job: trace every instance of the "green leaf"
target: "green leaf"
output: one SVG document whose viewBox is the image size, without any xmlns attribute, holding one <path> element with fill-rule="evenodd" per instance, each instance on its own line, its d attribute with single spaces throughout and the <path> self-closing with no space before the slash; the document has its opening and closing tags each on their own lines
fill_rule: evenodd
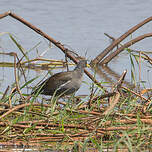
<svg viewBox="0 0 152 152">
<path fill-rule="evenodd" d="M 9 35 L 12 40 L 16 45 L 23 55 L 23 57 L 24 55 L 26 59 L 29 60 L 28 56 L 27 56 L 23 47 L 15 40 L 11 34 L 9 34 Z"/>
</svg>

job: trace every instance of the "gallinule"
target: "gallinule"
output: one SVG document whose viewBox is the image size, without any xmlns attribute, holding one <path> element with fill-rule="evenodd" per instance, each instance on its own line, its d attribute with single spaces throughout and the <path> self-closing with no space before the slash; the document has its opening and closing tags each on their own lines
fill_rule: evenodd
<svg viewBox="0 0 152 152">
<path fill-rule="evenodd" d="M 48 95 L 53 96 L 53 95 L 58 96 L 63 96 L 71 94 L 75 92 L 79 89 L 82 82 L 83 75 L 84 71 L 84 69 L 87 65 L 87 61 L 85 60 L 80 60 L 74 70 L 72 71 L 63 72 L 57 73 L 47 79 L 38 86 L 38 87 L 32 94 L 38 91 L 40 92 L 40 94 Z"/>
</svg>

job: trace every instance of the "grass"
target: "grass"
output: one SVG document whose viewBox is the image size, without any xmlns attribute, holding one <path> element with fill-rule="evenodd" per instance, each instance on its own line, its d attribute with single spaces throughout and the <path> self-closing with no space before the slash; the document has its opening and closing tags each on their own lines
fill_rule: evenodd
<svg viewBox="0 0 152 152">
<path fill-rule="evenodd" d="M 38 93 L 33 95 L 23 94 L 22 90 L 32 85 L 32 83 L 37 77 L 27 81 L 20 87 L 18 83 L 19 72 L 23 72 L 21 70 L 25 65 L 34 61 L 42 61 L 42 59 L 30 59 L 27 53 L 23 48 L 15 39 L 11 34 L 8 35 L 16 45 L 23 55 L 20 59 L 15 55 L 20 60 L 20 64 L 11 63 L 14 68 L 14 73 L 16 73 L 16 79 L 14 83 L 16 87 L 9 94 L 7 90 L 0 101 L 0 144 L 14 145 L 37 146 L 41 149 L 51 148 L 52 149 L 64 150 L 71 149 L 75 152 L 80 151 L 140 151 L 152 148 L 152 117 L 151 98 L 144 97 L 143 95 L 151 90 L 144 88 L 143 94 L 131 89 L 125 90 L 116 90 L 116 93 L 111 96 L 102 96 L 106 94 L 105 90 L 95 85 L 94 83 L 90 84 L 86 83 L 90 89 L 90 94 L 84 97 L 80 97 L 72 96 L 63 100 L 53 97 L 48 101 L 42 99 Z M 136 68 L 134 65 L 133 54 L 130 53 L 130 60 L 132 67 L 132 77 L 135 84 L 136 80 L 134 72 Z M 53 66 L 64 65 L 64 62 L 53 61 L 44 59 L 43 62 L 48 62 L 49 66 L 51 61 Z M 43 66 L 37 62 L 33 64 Z M 21 61 L 24 57 L 25 61 Z M 87 106 L 89 102 L 91 106 Z"/>
<path fill-rule="evenodd" d="M 151 107 L 143 114 L 143 105 L 139 104 L 138 103 L 139 98 L 129 93 L 127 99 L 125 97 L 121 96 L 118 104 L 114 108 L 111 113 L 107 115 L 102 115 L 108 107 L 108 100 L 106 98 L 100 101 L 100 106 L 98 99 L 92 102 L 92 108 L 90 110 L 86 104 L 87 100 L 81 106 L 77 106 L 73 101 L 75 97 L 71 98 L 68 102 L 62 102 L 54 98 L 49 101 L 43 101 L 44 104 L 38 103 L 36 102 L 38 97 L 31 97 L 25 104 L 13 105 L 11 110 L 9 107 L 9 100 L 10 95 L 6 96 L 4 100 L 8 107 L 6 109 L 5 105 L 1 107 L 0 128 L 1 135 L 0 139 L 2 143 L 5 142 L 20 144 L 20 143 L 30 145 L 37 144 L 53 148 L 64 149 L 66 147 L 75 149 L 76 147 L 85 151 L 86 148 L 92 148 L 97 149 L 101 151 L 106 148 L 116 151 L 119 149 L 129 149 L 129 151 L 140 150 L 143 148 L 151 148 L 152 137 L 151 134 L 151 127 L 152 123 L 151 118 Z M 81 101 L 81 97 L 78 99 Z M 0 103 L 3 105 L 3 102 Z M 103 104 L 103 102 L 107 104 Z M 58 145 L 60 142 L 60 146 Z"/>
</svg>

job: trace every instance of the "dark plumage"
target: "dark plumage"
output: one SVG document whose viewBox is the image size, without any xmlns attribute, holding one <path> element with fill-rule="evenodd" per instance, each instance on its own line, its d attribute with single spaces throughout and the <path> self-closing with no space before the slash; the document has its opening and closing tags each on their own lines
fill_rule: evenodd
<svg viewBox="0 0 152 152">
<path fill-rule="evenodd" d="M 75 92 L 79 89 L 82 82 L 83 75 L 84 71 L 84 69 L 87 65 L 87 61 L 85 60 L 80 60 L 76 67 L 73 71 L 63 72 L 57 73 L 52 76 L 41 83 L 38 87 L 33 93 L 37 92 L 39 90 L 41 94 L 53 96 L 54 93 L 55 95 L 56 96 L 62 96 L 71 94 Z"/>
</svg>

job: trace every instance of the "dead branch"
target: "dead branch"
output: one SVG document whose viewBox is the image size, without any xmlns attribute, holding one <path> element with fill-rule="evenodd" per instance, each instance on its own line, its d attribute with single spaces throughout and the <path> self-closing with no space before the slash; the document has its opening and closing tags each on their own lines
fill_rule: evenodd
<svg viewBox="0 0 152 152">
<path fill-rule="evenodd" d="M 26 107 L 33 105 L 36 106 L 43 106 L 40 104 L 36 103 L 30 104 L 32 103 L 25 103 L 27 104 L 22 104 L 14 107 L 2 115 L 0 116 L 0 120 L 5 117 L 12 113 L 13 112 L 23 108 Z M 46 107 L 51 107 L 51 105 L 45 104 L 42 105 Z"/>
<path fill-rule="evenodd" d="M 115 94 L 114 99 L 110 105 L 107 109 L 103 114 L 105 115 L 110 114 L 110 112 L 114 109 L 115 105 L 119 102 L 120 94 L 119 92 L 116 92 L 116 96 Z"/>
<path fill-rule="evenodd" d="M 3 100 L 7 94 L 10 87 L 11 86 L 8 86 L 3 94 L 2 98 L 0 99 Z"/>
<path fill-rule="evenodd" d="M 0 19 L 5 17 L 9 15 L 10 16 L 21 22 L 25 25 L 32 29 L 37 33 L 44 37 L 51 42 L 60 49 L 61 49 L 64 54 L 66 54 L 66 56 L 70 58 L 73 62 L 78 63 L 78 59 L 72 55 L 71 55 L 70 51 L 71 52 L 70 50 L 64 47 L 64 45 L 54 39 L 45 33 L 35 26 L 25 20 L 19 16 L 14 13 L 11 12 L 11 11 L 7 11 L 9 12 L 6 12 L 2 14 L 0 14 Z M 101 85 L 86 69 L 84 70 L 87 76 L 95 83 L 102 88 L 104 87 L 102 86 Z"/>
<path fill-rule="evenodd" d="M 143 35 L 142 35 L 138 37 L 137 37 L 134 39 L 126 43 L 115 51 L 115 52 L 112 53 L 102 61 L 101 62 L 100 64 L 103 65 L 103 64 L 107 64 L 116 56 L 126 48 L 127 48 L 132 45 L 143 39 L 147 38 L 152 36 L 152 33 L 148 33 Z"/>
<path fill-rule="evenodd" d="M 137 96 L 143 100 L 148 101 L 146 102 L 151 102 L 151 101 L 147 99 L 143 96 L 131 90 L 126 87 L 122 86 L 122 88 L 128 91 Z"/>
<path fill-rule="evenodd" d="M 91 65 L 95 65 L 99 63 L 110 51 L 122 41 L 131 34 L 135 31 L 141 27 L 145 24 L 151 21 L 152 20 L 152 16 L 148 18 L 138 24 L 130 29 L 125 33 L 117 39 L 110 45 L 102 52 L 93 60 L 91 61 Z"/>
<path fill-rule="evenodd" d="M 120 94 L 119 88 L 120 89 L 122 85 L 127 72 L 126 69 L 122 74 L 117 83 L 116 93 L 115 94 L 114 98 L 112 102 L 110 102 L 110 105 L 107 109 L 103 114 L 105 115 L 110 114 L 110 112 L 114 109 L 115 105 L 119 102 Z"/>
</svg>

